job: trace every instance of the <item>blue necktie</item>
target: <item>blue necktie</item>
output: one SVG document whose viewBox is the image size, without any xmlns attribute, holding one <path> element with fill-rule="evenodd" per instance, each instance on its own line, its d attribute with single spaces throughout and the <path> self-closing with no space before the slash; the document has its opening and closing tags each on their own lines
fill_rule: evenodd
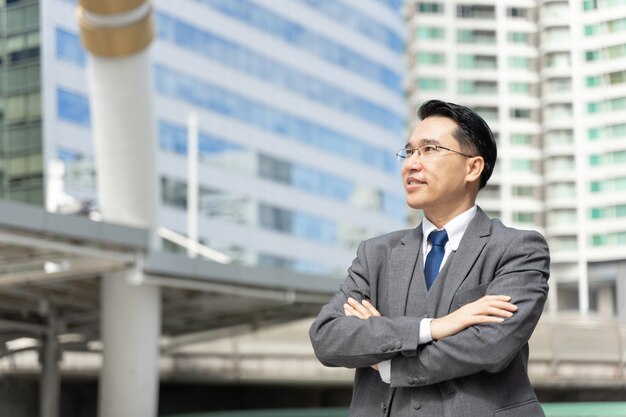
<svg viewBox="0 0 626 417">
<path fill-rule="evenodd" d="M 424 269 L 426 284 L 427 288 L 430 289 L 438 274 L 445 252 L 445 246 L 448 240 L 446 229 L 438 231 L 433 231 L 429 234 L 428 239 L 433 246 L 427 256 Z"/>
</svg>

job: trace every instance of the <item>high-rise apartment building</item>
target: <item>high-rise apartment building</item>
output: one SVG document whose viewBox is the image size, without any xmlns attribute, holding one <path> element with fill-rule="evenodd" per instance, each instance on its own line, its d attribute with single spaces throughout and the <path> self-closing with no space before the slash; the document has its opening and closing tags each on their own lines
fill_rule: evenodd
<svg viewBox="0 0 626 417">
<path fill-rule="evenodd" d="M 152 47 L 152 74 L 156 100 L 158 155 L 158 173 L 161 186 L 159 225 L 182 235 L 187 235 L 187 165 L 188 121 L 197 115 L 199 150 L 199 237 L 201 242 L 240 263 L 288 268 L 306 272 L 344 275 L 359 240 L 381 232 L 406 227 L 406 212 L 395 151 L 402 146 L 406 120 L 406 107 L 403 88 L 404 22 L 400 0 L 346 0 L 329 2 L 320 0 L 154 0 L 157 39 Z M 75 14 L 76 0 L 6 0 L 1 2 L 1 60 L 2 107 L 0 185 L 2 198 L 43 204 L 52 210 L 67 210 L 68 205 L 97 206 L 87 72 L 89 59 L 80 42 Z"/>
<path fill-rule="evenodd" d="M 479 204 L 490 214 L 515 227 L 538 229 L 547 236 L 552 254 L 551 291 L 548 306 L 552 311 L 576 310 L 626 318 L 626 282 L 626 88 L 626 0 L 571 1 L 537 0 L 412 1 L 405 4 L 408 24 L 409 101 L 413 111 L 426 99 L 441 98 L 461 103 L 476 109 L 492 126 L 499 145 L 499 160 L 492 180 L 479 196 Z"/>
</svg>

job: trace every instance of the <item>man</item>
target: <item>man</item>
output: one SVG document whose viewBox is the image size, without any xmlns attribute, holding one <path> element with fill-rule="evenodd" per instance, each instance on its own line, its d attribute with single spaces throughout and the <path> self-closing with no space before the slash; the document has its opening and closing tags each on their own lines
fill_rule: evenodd
<svg viewBox="0 0 626 417">
<path fill-rule="evenodd" d="M 475 203 L 478 192 L 488 181 L 496 161 L 496 145 L 490 129 L 481 117 L 464 106 L 433 100 L 423 104 L 418 113 L 420 120 L 405 148 L 397 153 L 403 158 L 402 177 L 408 205 L 424 212 L 424 221 L 415 229 L 398 231 L 362 242 L 345 281 L 336 295 L 322 310 L 309 331 L 316 356 L 324 365 L 357 368 L 349 416 L 544 417 L 527 375 L 528 341 L 541 315 L 548 291 L 549 257 L 547 244 L 539 233 L 506 228 L 499 220 L 490 220 Z"/>
</svg>

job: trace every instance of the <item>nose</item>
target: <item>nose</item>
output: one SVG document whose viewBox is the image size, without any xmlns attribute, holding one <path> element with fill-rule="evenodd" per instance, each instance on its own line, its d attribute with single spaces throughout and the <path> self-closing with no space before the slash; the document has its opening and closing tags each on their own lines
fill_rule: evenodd
<svg viewBox="0 0 626 417">
<path fill-rule="evenodd" d="M 422 168 L 422 162 L 419 156 L 419 152 L 414 152 L 411 156 L 407 156 L 404 160 L 403 164 L 403 168 L 410 171 L 417 170 Z"/>
</svg>

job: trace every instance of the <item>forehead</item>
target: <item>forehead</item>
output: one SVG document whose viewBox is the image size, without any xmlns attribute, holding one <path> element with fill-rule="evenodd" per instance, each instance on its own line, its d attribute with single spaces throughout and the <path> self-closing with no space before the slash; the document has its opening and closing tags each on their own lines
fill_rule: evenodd
<svg viewBox="0 0 626 417">
<path fill-rule="evenodd" d="M 443 144 L 451 144 L 456 141 L 453 134 L 458 125 L 454 120 L 446 117 L 436 116 L 432 116 L 420 121 L 414 129 L 409 142 L 412 145 L 417 145 L 422 143 L 437 142 Z"/>
</svg>

